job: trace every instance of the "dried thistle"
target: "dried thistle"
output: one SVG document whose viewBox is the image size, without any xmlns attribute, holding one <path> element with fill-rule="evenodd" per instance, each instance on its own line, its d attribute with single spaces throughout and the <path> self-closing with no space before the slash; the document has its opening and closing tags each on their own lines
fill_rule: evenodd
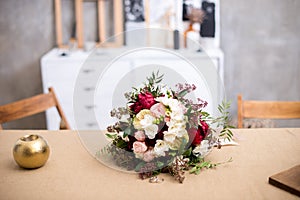
<svg viewBox="0 0 300 200">
<path fill-rule="evenodd" d="M 122 117 L 129 114 L 128 110 L 127 109 L 123 107 L 118 107 L 120 108 L 116 108 L 112 109 L 110 113 L 111 117 L 115 117 L 120 120 L 121 118 L 122 120 Z"/>
<path fill-rule="evenodd" d="M 153 176 L 155 171 L 157 167 L 156 167 L 155 163 L 149 162 L 151 163 L 146 163 L 145 165 L 140 168 L 139 173 L 139 177 L 144 180 L 145 179 L 149 178 Z"/>
<path fill-rule="evenodd" d="M 111 125 L 107 127 L 107 131 L 113 133 L 114 132 L 118 133 L 123 130 L 120 128 L 120 126 L 119 122 L 117 122 L 113 125 Z"/>
<path fill-rule="evenodd" d="M 175 180 L 176 180 L 180 183 L 184 183 L 183 182 L 185 178 L 185 171 L 188 170 L 189 166 L 188 165 L 189 159 L 187 158 L 183 158 L 183 156 L 177 156 L 175 159 L 168 168 L 169 169 L 169 173 L 173 176 L 174 176 Z"/>
</svg>

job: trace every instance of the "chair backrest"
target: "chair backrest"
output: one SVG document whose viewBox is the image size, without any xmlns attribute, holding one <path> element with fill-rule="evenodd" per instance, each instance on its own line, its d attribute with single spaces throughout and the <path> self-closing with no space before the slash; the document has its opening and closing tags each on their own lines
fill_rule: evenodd
<svg viewBox="0 0 300 200">
<path fill-rule="evenodd" d="M 2 128 L 1 124 L 7 122 L 15 120 L 26 117 L 43 112 L 52 107 L 56 107 L 57 110 L 66 128 L 66 129 L 70 129 L 70 126 L 62 109 L 55 94 L 54 90 L 51 86 L 49 89 L 49 93 L 45 94 L 41 94 L 28 98 L 18 101 L 1 106 L 0 107 L 0 131 Z"/>
<path fill-rule="evenodd" d="M 242 128 L 243 126 L 243 119 L 246 118 L 253 118 L 274 119 L 295 119 L 300 118 L 300 101 L 257 101 L 243 100 L 241 95 L 238 95 L 238 128 Z"/>
</svg>

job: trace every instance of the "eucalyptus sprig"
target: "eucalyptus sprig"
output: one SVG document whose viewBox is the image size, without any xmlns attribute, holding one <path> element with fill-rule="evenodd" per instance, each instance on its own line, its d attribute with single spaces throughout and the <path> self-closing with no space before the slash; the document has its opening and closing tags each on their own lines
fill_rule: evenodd
<svg viewBox="0 0 300 200">
<path fill-rule="evenodd" d="M 209 113 L 202 111 L 201 113 L 202 119 L 208 122 L 210 122 L 210 124 L 216 124 L 217 129 L 218 128 L 222 128 L 222 130 L 220 132 L 220 133 L 219 137 L 224 138 L 230 141 L 232 140 L 233 134 L 231 130 L 229 129 L 235 128 L 234 126 L 230 125 L 230 121 L 231 121 L 229 114 L 229 111 L 231 103 L 232 102 L 224 100 L 221 104 L 218 105 L 218 110 L 220 114 L 220 116 L 216 118 L 211 117 Z"/>
<path fill-rule="evenodd" d="M 218 136 L 222 137 L 226 137 L 224 138 L 230 141 L 232 140 L 233 134 L 231 130 L 230 129 L 235 127 L 229 124 L 230 120 L 229 111 L 228 111 L 230 107 L 231 103 L 229 100 L 229 102 L 223 101 L 218 107 L 218 109 L 221 114 L 220 120 L 218 122 L 218 126 L 220 126 L 222 127 L 221 134 Z"/>
<path fill-rule="evenodd" d="M 149 83 L 144 84 L 146 85 L 150 85 L 148 86 L 152 87 L 156 84 L 160 83 L 163 79 L 163 75 L 164 77 L 163 73 L 161 76 L 159 73 L 159 69 L 156 73 L 152 72 L 151 76 L 146 78 L 148 82 Z"/>
<path fill-rule="evenodd" d="M 137 101 L 138 99 L 138 95 L 142 93 L 148 92 L 152 93 L 153 96 L 160 96 L 161 94 L 161 87 L 162 86 L 158 85 L 163 79 L 164 74 L 160 74 L 159 70 L 155 73 L 156 72 L 152 72 L 151 76 L 146 78 L 147 81 L 143 83 L 144 86 L 139 88 L 133 87 L 132 86 L 132 90 L 134 91 L 125 93 L 125 97 L 128 101 L 128 103 L 133 103 Z"/>
<path fill-rule="evenodd" d="M 146 90 L 150 92 L 155 96 L 160 96 L 161 90 L 160 92 L 161 88 L 159 85 L 163 79 L 164 74 L 160 74 L 159 69 L 156 73 L 154 72 L 153 71 L 150 77 L 146 77 L 147 81 L 148 82 L 144 83 L 145 87 Z"/>
<path fill-rule="evenodd" d="M 190 167 L 192 167 L 189 172 L 192 174 L 194 174 L 198 175 L 201 171 L 203 169 L 209 169 L 214 168 L 219 165 L 228 163 L 233 161 L 233 159 L 231 158 L 228 160 L 224 162 L 214 163 L 213 163 L 210 161 L 205 161 L 204 158 L 200 158 L 196 161 L 191 161 L 189 164 Z"/>
</svg>

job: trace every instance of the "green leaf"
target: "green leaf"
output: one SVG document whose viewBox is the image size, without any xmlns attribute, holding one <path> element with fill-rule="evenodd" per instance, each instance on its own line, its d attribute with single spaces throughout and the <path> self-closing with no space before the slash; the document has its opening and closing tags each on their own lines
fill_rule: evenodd
<svg viewBox="0 0 300 200">
<path fill-rule="evenodd" d="M 180 97 L 184 97 L 187 93 L 188 95 L 188 90 L 186 89 L 181 91 L 178 93 L 179 98 Z"/>
<path fill-rule="evenodd" d="M 186 114 L 188 117 L 190 115 L 192 111 L 192 107 L 190 106 L 187 111 Z"/>
<path fill-rule="evenodd" d="M 201 114 L 202 116 L 206 117 L 210 115 L 208 112 L 202 111 Z"/>
<path fill-rule="evenodd" d="M 130 126 L 129 126 L 124 130 L 124 134 L 123 137 L 125 137 L 132 134 L 132 130 Z"/>
<path fill-rule="evenodd" d="M 139 172 L 141 168 L 145 165 L 145 162 L 141 162 L 135 167 L 135 171 L 138 172 Z"/>
<path fill-rule="evenodd" d="M 112 134 L 106 133 L 108 134 L 105 134 L 108 138 L 113 139 L 116 137 L 116 134 Z"/>
<path fill-rule="evenodd" d="M 190 148 L 186 150 L 183 154 L 183 156 L 190 157 L 192 152 L 192 147 L 190 147 Z"/>
<path fill-rule="evenodd" d="M 178 154 L 177 153 L 172 151 L 172 153 L 170 150 L 169 155 L 170 155 L 174 157 Z"/>
<path fill-rule="evenodd" d="M 179 152 L 181 155 L 184 151 L 184 149 L 187 143 L 188 142 L 186 138 L 182 138 L 181 144 L 179 148 Z"/>
<path fill-rule="evenodd" d="M 116 147 L 123 149 L 127 147 L 127 142 L 123 141 L 125 140 L 119 139 L 120 140 L 116 141 Z"/>
<path fill-rule="evenodd" d="M 196 166 L 194 167 L 190 170 L 190 173 L 195 173 L 198 169 Z"/>
<path fill-rule="evenodd" d="M 158 162 L 156 164 L 158 168 L 162 168 L 164 165 L 164 163 L 160 161 L 156 161 Z"/>
</svg>

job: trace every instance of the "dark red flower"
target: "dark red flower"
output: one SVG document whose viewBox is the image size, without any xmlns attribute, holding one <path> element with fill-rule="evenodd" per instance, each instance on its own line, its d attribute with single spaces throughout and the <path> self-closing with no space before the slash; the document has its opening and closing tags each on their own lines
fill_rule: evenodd
<svg viewBox="0 0 300 200">
<path fill-rule="evenodd" d="M 204 121 L 201 120 L 200 123 L 201 125 L 198 126 L 198 129 L 194 128 L 190 128 L 188 131 L 189 136 L 190 140 L 190 143 L 194 146 L 199 145 L 203 139 L 207 136 L 209 129 L 209 128 L 208 124 Z"/>
<path fill-rule="evenodd" d="M 156 103 L 153 96 L 150 92 L 145 92 L 147 93 L 140 93 L 138 96 L 138 100 L 134 104 L 130 106 L 130 109 L 136 113 L 136 115 L 139 111 L 140 113 L 140 110 L 145 109 L 150 109 L 152 105 L 154 105 Z"/>
<path fill-rule="evenodd" d="M 204 121 L 200 120 L 200 122 L 201 126 L 199 126 L 200 132 L 202 133 L 199 133 L 203 136 L 203 140 L 207 135 L 209 130 L 209 128 L 208 124 Z"/>
<path fill-rule="evenodd" d="M 136 102 L 130 106 L 130 108 L 133 112 L 137 114 L 137 113 L 141 112 L 139 111 L 143 109 L 143 108 L 140 102 Z"/>
<path fill-rule="evenodd" d="M 132 151 L 133 145 L 134 142 L 137 141 L 135 137 L 130 135 L 128 135 L 128 138 L 129 140 L 127 144 L 127 151 Z"/>
<path fill-rule="evenodd" d="M 150 92 L 145 92 L 147 93 L 142 93 L 138 95 L 139 102 L 140 102 L 144 110 L 145 109 L 150 109 L 152 105 L 154 105 L 156 103 L 153 96 Z"/>
<path fill-rule="evenodd" d="M 200 133 L 199 135 L 199 130 L 195 128 L 190 128 L 188 131 L 189 136 L 191 145 L 195 145 L 193 146 L 200 144 L 201 142 Z"/>
</svg>

